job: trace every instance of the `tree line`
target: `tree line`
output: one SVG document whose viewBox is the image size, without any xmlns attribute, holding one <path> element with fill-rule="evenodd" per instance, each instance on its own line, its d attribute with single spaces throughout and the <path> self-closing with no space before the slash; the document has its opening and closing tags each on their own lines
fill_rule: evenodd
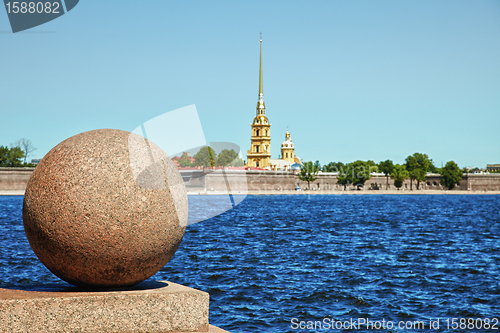
<svg viewBox="0 0 500 333">
<path fill-rule="evenodd" d="M 27 157 L 37 148 L 34 148 L 30 140 L 27 140 L 23 138 L 14 144 L 10 144 L 10 147 L 4 146 L 0 146 L 0 167 L 34 167 L 35 165 L 31 163 L 27 163 Z"/>
<path fill-rule="evenodd" d="M 404 164 L 395 164 L 390 160 L 381 161 L 378 164 L 371 160 L 365 161 L 358 160 L 350 163 L 332 162 L 322 166 L 319 161 L 313 162 L 306 162 L 301 166 L 301 170 L 298 174 L 299 179 L 308 182 L 308 188 L 311 182 L 315 181 L 319 172 L 337 172 L 337 183 L 345 187 L 351 185 L 358 187 L 364 186 L 365 182 L 371 178 L 373 172 L 379 172 L 384 173 L 387 179 L 387 186 L 389 177 L 394 180 L 395 187 L 399 190 L 406 179 L 410 179 L 410 189 L 412 189 L 413 181 L 416 181 L 416 186 L 419 190 L 420 183 L 426 181 L 426 176 L 428 172 L 436 173 L 441 175 L 441 184 L 451 190 L 462 178 L 463 172 L 454 161 L 450 161 L 442 168 L 437 168 L 427 154 L 415 153 L 406 158 Z M 244 162 L 233 149 L 224 149 L 218 154 L 210 146 L 201 148 L 193 157 L 194 163 L 187 153 L 182 154 L 179 163 L 181 167 L 203 166 L 208 167 L 222 167 L 229 166 L 236 167 L 243 166 Z M 9 146 L 0 146 L 0 167 L 35 167 L 32 163 L 27 163 L 27 158 L 35 149 L 29 139 L 24 138 Z"/>
<path fill-rule="evenodd" d="M 419 153 L 415 153 L 405 158 L 405 163 L 399 164 L 395 164 L 390 160 L 381 161 L 378 164 L 371 160 L 365 161 L 358 160 L 347 164 L 340 162 L 331 162 L 322 166 L 318 161 L 314 162 L 305 162 L 298 174 L 299 179 L 308 182 L 308 188 L 310 183 L 317 179 L 317 175 L 319 171 L 326 172 L 338 172 L 337 183 L 345 186 L 352 185 L 358 188 L 364 186 L 364 183 L 371 178 L 373 172 L 377 172 L 384 173 L 387 179 L 387 187 L 390 176 L 394 181 L 395 187 L 399 190 L 406 179 L 410 179 L 410 190 L 415 180 L 417 189 L 420 187 L 420 183 L 426 181 L 426 176 L 428 172 L 436 173 L 441 175 L 441 184 L 451 190 L 462 178 L 463 172 L 454 161 L 450 161 L 442 168 L 437 168 L 427 154 Z"/>
<path fill-rule="evenodd" d="M 195 161 L 193 163 L 190 157 L 187 153 L 183 153 L 179 161 L 179 165 L 182 167 L 204 166 L 207 167 L 223 167 L 228 166 L 237 167 L 245 165 L 243 161 L 233 149 L 224 149 L 218 155 L 212 147 L 207 146 L 200 149 L 193 157 Z"/>
</svg>

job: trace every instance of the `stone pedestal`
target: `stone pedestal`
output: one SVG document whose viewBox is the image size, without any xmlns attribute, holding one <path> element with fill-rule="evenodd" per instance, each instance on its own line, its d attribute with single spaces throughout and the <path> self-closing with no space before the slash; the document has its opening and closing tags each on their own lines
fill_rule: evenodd
<svg viewBox="0 0 500 333">
<path fill-rule="evenodd" d="M 180 333 L 195 332 L 226 332 L 209 324 L 208 318 L 209 308 L 209 297 L 208 293 L 166 281 L 161 281 L 150 283 L 142 283 L 133 288 L 125 290 L 102 291 L 94 290 L 90 291 L 78 289 L 74 287 L 60 288 L 41 288 L 36 291 L 5 289 L 0 289 L 0 332 L 47 332 L 122 333 L 145 332 L 149 333 L 162 332 Z"/>
</svg>

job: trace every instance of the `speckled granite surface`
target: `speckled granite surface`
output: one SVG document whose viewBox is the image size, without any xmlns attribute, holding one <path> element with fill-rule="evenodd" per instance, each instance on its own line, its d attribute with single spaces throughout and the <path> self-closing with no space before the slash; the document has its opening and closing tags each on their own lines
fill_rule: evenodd
<svg viewBox="0 0 500 333">
<path fill-rule="evenodd" d="M 179 172 L 168 156 L 152 143 L 139 136 L 123 131 L 106 129 L 86 132 L 74 136 L 58 144 L 42 159 L 29 180 L 24 199 L 23 218 L 26 233 L 31 246 L 38 257 L 47 268 L 60 278 L 74 285 L 107 287 L 130 286 L 138 283 L 153 275 L 169 261 L 181 242 L 187 222 L 187 195 Z"/>
<path fill-rule="evenodd" d="M 207 293 L 166 281 L 159 282 L 154 285 L 127 291 L 79 291 L 75 288 L 71 290 L 46 292 L 0 289 L 0 332 L 82 332 L 89 333 L 98 332 L 102 333 L 141 332 L 153 333 L 162 332 L 224 332 L 208 325 L 209 297 Z"/>
<path fill-rule="evenodd" d="M 211 325 L 210 325 L 209 329 L 209 333 L 229 333 L 229 332 L 215 326 Z"/>
</svg>

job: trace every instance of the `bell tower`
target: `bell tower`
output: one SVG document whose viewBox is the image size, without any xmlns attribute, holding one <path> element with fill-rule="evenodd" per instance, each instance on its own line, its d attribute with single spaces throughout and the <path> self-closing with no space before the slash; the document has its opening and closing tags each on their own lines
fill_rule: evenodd
<svg viewBox="0 0 500 333">
<path fill-rule="evenodd" d="M 294 164 L 295 160 L 294 146 L 289 132 L 287 128 L 287 131 L 285 135 L 285 140 L 281 145 L 281 159 L 285 160 Z"/>
<path fill-rule="evenodd" d="M 259 93 L 256 111 L 256 115 L 251 126 L 252 133 L 251 134 L 251 145 L 250 150 L 247 151 L 247 167 L 257 167 L 264 168 L 268 166 L 271 158 L 270 139 L 270 124 L 265 114 L 265 106 L 263 98 L 263 87 L 262 64 L 262 35 L 260 41 L 260 56 L 259 79 Z"/>
</svg>

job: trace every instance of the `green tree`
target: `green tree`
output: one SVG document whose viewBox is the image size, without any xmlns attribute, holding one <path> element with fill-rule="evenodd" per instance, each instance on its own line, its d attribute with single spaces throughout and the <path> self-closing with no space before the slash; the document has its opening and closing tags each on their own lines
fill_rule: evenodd
<svg viewBox="0 0 500 333">
<path fill-rule="evenodd" d="M 347 174 L 348 172 L 347 167 L 342 171 L 347 171 L 347 172 L 340 172 L 339 173 L 337 177 L 337 184 L 345 186 L 344 187 L 344 191 L 346 188 L 346 186 L 350 184 L 348 178 L 347 179 Z"/>
<path fill-rule="evenodd" d="M 463 174 L 463 172 L 454 161 L 450 161 L 446 163 L 446 164 L 441 170 L 441 179 L 440 183 L 445 186 L 450 190 L 452 190 L 455 186 L 455 184 L 459 182 L 462 178 Z"/>
<path fill-rule="evenodd" d="M 347 164 L 345 168 L 342 173 L 337 176 L 337 183 L 345 186 L 351 184 L 357 186 L 364 185 L 365 182 L 371 178 L 371 173 L 377 171 L 377 167 L 373 161 L 366 161 L 357 160 L 357 161 Z"/>
<path fill-rule="evenodd" d="M 410 189 L 412 189 L 412 181 L 415 180 L 417 181 L 417 189 L 419 189 L 419 183 L 426 180 L 426 175 L 429 170 L 431 162 L 427 154 L 418 153 L 414 153 L 406 158 L 406 168 L 409 173 L 410 183 Z"/>
<path fill-rule="evenodd" d="M 405 180 L 409 178 L 409 172 L 407 171 L 405 166 L 397 164 L 393 166 L 393 169 L 390 175 L 391 178 L 394 179 L 394 184 L 398 190 L 402 185 L 404 181 Z"/>
<path fill-rule="evenodd" d="M 244 166 L 245 163 L 244 162 L 241 158 L 237 157 L 234 161 L 233 159 L 232 166 L 235 167 L 239 167 Z"/>
<path fill-rule="evenodd" d="M 374 161 L 370 160 L 369 159 L 366 163 L 369 167 L 370 168 L 370 172 L 377 172 L 378 170 L 378 166 Z"/>
<path fill-rule="evenodd" d="M 24 157 L 24 153 L 21 149 L 20 147 L 13 147 L 8 150 L 4 164 L 5 166 L 10 167 L 19 167 L 23 166 L 23 162 L 21 161 Z"/>
<path fill-rule="evenodd" d="M 184 152 L 179 160 L 179 163 L 180 167 L 189 167 L 193 166 L 193 162 L 191 162 L 190 156 L 189 154 Z"/>
<path fill-rule="evenodd" d="M 215 151 L 211 148 L 211 147 L 207 146 L 206 147 L 202 147 L 193 157 L 195 160 L 194 164 L 197 166 L 214 167 L 216 164 L 217 159 Z"/>
<path fill-rule="evenodd" d="M 428 171 L 432 173 L 440 174 L 440 169 L 435 166 L 433 161 L 434 160 L 430 159 L 430 162 Z"/>
<path fill-rule="evenodd" d="M 388 182 L 389 177 L 393 170 L 394 166 L 394 165 L 392 161 L 388 159 L 389 160 L 381 161 L 378 165 L 378 170 L 386 175 L 386 189 L 390 188 L 389 187 Z"/>
<path fill-rule="evenodd" d="M 243 165 L 243 161 L 239 158 L 238 154 L 232 149 L 231 150 L 227 149 L 223 149 L 219 154 L 217 158 L 217 165 L 220 166 L 241 166 Z"/>
<path fill-rule="evenodd" d="M 7 162 L 9 150 L 9 148 L 5 146 L 0 146 L 0 167 L 5 167 L 7 166 Z"/>
<path fill-rule="evenodd" d="M 316 181 L 319 170 L 319 168 L 312 162 L 305 162 L 301 167 L 301 171 L 297 174 L 299 179 L 308 183 L 308 189 L 310 189 L 310 182 Z"/>
<path fill-rule="evenodd" d="M 319 172 L 321 169 L 321 165 L 319 161 L 320 160 L 316 160 L 314 164 L 314 165 L 317 169 Z"/>
<path fill-rule="evenodd" d="M 323 166 L 322 169 L 323 172 L 341 172 L 345 169 L 345 165 L 341 162 L 331 162 L 326 165 Z"/>
</svg>

